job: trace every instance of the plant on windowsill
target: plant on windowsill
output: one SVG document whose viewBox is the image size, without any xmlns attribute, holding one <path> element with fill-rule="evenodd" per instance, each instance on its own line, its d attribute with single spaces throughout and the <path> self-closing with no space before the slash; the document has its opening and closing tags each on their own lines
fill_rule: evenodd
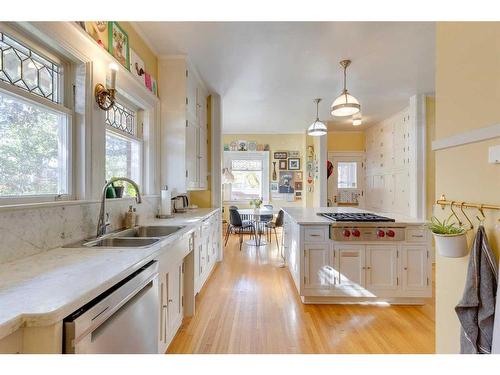
<svg viewBox="0 0 500 375">
<path fill-rule="evenodd" d="M 254 209 L 259 209 L 261 206 L 263 202 L 262 199 L 258 198 L 260 199 L 254 199 L 249 201 L 250 206 L 254 207 Z"/>
<path fill-rule="evenodd" d="M 467 246 L 466 229 L 453 222 L 450 223 L 451 216 L 441 221 L 437 218 L 434 215 L 426 226 L 430 229 L 434 236 L 437 251 L 442 256 L 456 258 L 466 256 L 468 248 Z"/>
</svg>

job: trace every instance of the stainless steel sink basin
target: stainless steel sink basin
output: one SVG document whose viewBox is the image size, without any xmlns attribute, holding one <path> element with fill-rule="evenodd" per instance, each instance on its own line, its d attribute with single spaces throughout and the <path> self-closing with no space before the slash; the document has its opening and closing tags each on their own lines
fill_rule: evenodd
<svg viewBox="0 0 500 375">
<path fill-rule="evenodd" d="M 141 248 L 148 247 L 161 240 L 157 238 L 129 238 L 111 237 L 92 241 L 82 244 L 87 247 L 104 247 L 129 248 L 127 247 Z"/>
<path fill-rule="evenodd" d="M 133 228 L 118 232 L 113 236 L 114 238 L 129 237 L 166 237 L 171 235 L 184 228 L 183 226 L 139 226 Z"/>
</svg>

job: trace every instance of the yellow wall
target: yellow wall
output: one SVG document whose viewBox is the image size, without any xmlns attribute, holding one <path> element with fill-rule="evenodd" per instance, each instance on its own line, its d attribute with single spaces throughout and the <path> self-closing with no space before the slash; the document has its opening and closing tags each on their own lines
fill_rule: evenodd
<svg viewBox="0 0 500 375">
<path fill-rule="evenodd" d="M 365 151 L 365 135 L 363 131 L 329 131 L 327 137 L 327 151 Z"/>
<path fill-rule="evenodd" d="M 440 139 L 467 131 L 492 125 L 500 121 L 500 53 L 500 23 L 438 23 L 436 33 L 436 127 L 435 138 Z M 487 159 L 488 146 L 500 144 L 500 138 L 461 146 L 435 152 L 436 182 L 435 198 L 444 192 L 449 200 L 454 200 L 500 204 L 500 165 L 488 164 Z M 459 349 L 459 324 L 453 309 L 462 296 L 468 261 L 468 257 L 455 259 L 437 256 L 436 287 L 436 349 L 438 353 L 457 353 Z M 491 244 L 497 254 L 500 247 L 500 233 L 493 228 L 500 218 L 500 211 L 486 211 L 487 220 L 485 227 Z M 448 209 L 443 214 L 439 208 L 434 210 L 442 216 L 449 213 Z M 470 216 L 475 217 L 476 212 L 469 210 Z"/>
<path fill-rule="evenodd" d="M 144 62 L 145 66 L 145 70 L 150 74 L 157 80 L 158 74 L 158 66 L 157 57 L 151 50 L 144 41 L 135 30 L 129 22 L 119 22 L 119 24 L 125 31 L 128 34 L 130 47 L 135 51 Z"/>
<path fill-rule="evenodd" d="M 212 115 L 211 114 L 211 95 L 207 99 L 207 135 L 208 143 L 207 152 L 208 156 L 207 161 L 207 171 L 208 175 L 207 190 L 201 191 L 194 191 L 190 192 L 189 196 L 190 200 L 190 204 L 194 204 L 201 208 L 208 208 L 212 207 L 212 186 L 211 163 L 212 163 L 211 158 L 212 147 L 211 130 L 212 125 L 211 122 Z"/>
<path fill-rule="evenodd" d="M 305 157 L 306 155 L 306 134 L 223 134 L 223 139 L 222 144 L 230 144 L 231 141 L 236 140 L 240 140 L 255 141 L 259 144 L 269 144 L 270 148 L 270 156 L 269 154 L 270 165 L 269 169 L 270 175 L 269 181 L 271 182 L 272 169 L 273 156 L 273 152 L 280 151 L 299 151 L 301 160 L 301 170 L 303 173 L 303 196 L 301 201 L 288 202 L 284 201 L 275 201 L 275 205 L 286 207 L 287 206 L 301 206 L 305 205 L 306 195 L 305 171 L 306 165 Z M 279 174 L 278 162 L 276 165 L 276 172 Z"/>
</svg>

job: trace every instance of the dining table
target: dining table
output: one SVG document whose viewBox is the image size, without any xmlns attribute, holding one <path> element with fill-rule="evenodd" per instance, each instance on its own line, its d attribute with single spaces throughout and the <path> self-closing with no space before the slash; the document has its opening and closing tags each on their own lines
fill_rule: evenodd
<svg viewBox="0 0 500 375">
<path fill-rule="evenodd" d="M 267 208 L 268 207 L 262 207 L 260 208 L 248 208 L 238 209 L 238 213 L 241 215 L 243 220 L 247 220 L 251 221 L 254 225 L 255 229 L 255 238 L 246 241 L 247 244 L 253 246 L 263 246 L 267 244 L 267 241 L 261 237 L 262 233 L 266 230 L 265 225 L 270 221 L 261 219 L 266 217 L 273 216 L 279 212 L 279 210 Z"/>
</svg>

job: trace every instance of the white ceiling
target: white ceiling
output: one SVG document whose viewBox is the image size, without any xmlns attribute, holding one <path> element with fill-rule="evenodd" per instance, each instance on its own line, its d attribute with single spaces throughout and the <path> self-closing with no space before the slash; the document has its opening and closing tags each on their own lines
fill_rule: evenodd
<svg viewBox="0 0 500 375">
<path fill-rule="evenodd" d="M 431 22 L 196 22 L 136 22 L 135 27 L 159 56 L 174 54 L 187 54 L 211 91 L 219 93 L 223 100 L 223 129 L 224 133 L 303 132 L 315 118 L 315 108 L 312 99 L 316 97 L 324 98 L 320 108 L 320 119 L 329 122 L 330 129 L 353 129 L 349 121 L 337 121 L 329 114 L 329 107 L 342 88 L 342 72 L 338 62 L 346 57 L 353 61 L 348 71 L 348 89 L 361 103 L 364 122 L 362 128 L 381 120 L 404 108 L 413 93 L 434 93 L 435 24 Z"/>
</svg>

